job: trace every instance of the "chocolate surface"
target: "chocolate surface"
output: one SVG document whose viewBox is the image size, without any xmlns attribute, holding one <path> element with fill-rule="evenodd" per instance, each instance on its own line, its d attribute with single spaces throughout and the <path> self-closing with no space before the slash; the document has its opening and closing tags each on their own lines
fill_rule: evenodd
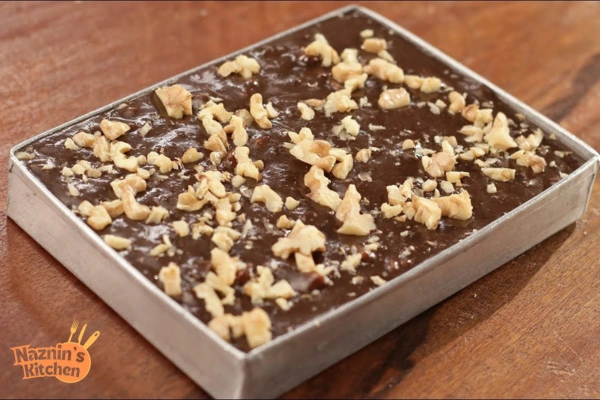
<svg viewBox="0 0 600 400">
<path fill-rule="evenodd" d="M 268 299 L 261 306 L 271 317 L 274 338 L 375 288 L 370 276 L 377 275 L 389 281 L 490 223 L 535 196 L 561 179 L 560 173 L 571 173 L 584 162 L 574 152 L 558 158 L 554 150 L 569 151 L 561 143 L 546 136 L 538 154 L 556 165 L 538 174 L 512 160 L 503 159 L 493 167 L 508 167 L 517 169 L 515 180 L 505 183 L 492 181 L 471 161 L 458 160 L 454 170 L 469 172 L 471 176 L 463 179 L 463 187 L 471 196 L 474 217 L 464 221 L 443 217 L 437 230 L 430 230 L 415 221 L 400 222 L 375 216 L 377 230 L 364 237 L 341 235 L 336 232 L 341 224 L 330 209 L 317 204 L 306 197 L 310 191 L 303 183 L 310 166 L 294 158 L 282 144 L 291 142 L 286 132 L 309 127 L 317 139 L 327 140 L 335 147 L 348 149 L 352 155 L 366 147 L 378 148 L 367 163 L 356 163 L 344 181 L 327 174 L 332 182 L 329 187 L 343 196 L 349 184 L 354 184 L 363 198 L 362 211 L 378 210 L 387 199 L 386 185 L 400 184 L 410 177 L 428 179 L 414 150 L 401 150 L 404 139 L 417 140 L 423 147 L 440 151 L 440 145 L 434 142 L 434 136 L 456 136 L 459 144 L 470 147 L 458 130 L 469 123 L 459 114 L 453 115 L 443 110 L 435 116 L 427 106 L 419 107 L 416 103 L 440 100 L 447 102 L 447 93 L 425 93 L 407 88 L 412 98 L 410 107 L 383 111 L 376 103 L 383 88 L 406 87 L 369 77 L 364 89 L 353 91 L 352 98 L 356 100 L 366 96 L 371 104 L 350 113 L 362 126 L 356 140 L 343 141 L 331 131 L 349 113 L 336 113 L 328 117 L 318 111 L 311 122 L 301 119 L 296 103 L 313 98 L 320 99 L 344 87 L 332 79 L 330 69 L 321 66 L 320 60 L 305 56 L 303 50 L 313 39 L 315 33 L 322 33 L 339 53 L 345 48 L 361 48 L 361 30 L 372 29 L 375 37 L 386 38 L 389 52 L 406 74 L 438 77 L 447 85 L 462 93 L 468 93 L 467 104 L 476 99 L 518 122 L 511 129 L 511 136 L 528 135 L 535 126 L 521 128 L 513 110 L 501 102 L 490 89 L 461 75 L 428 55 L 384 26 L 358 12 L 353 11 L 292 33 L 245 53 L 259 61 L 261 72 L 247 79 L 236 74 L 223 78 L 216 73 L 218 65 L 209 65 L 175 81 L 193 94 L 194 114 L 179 120 L 169 118 L 153 90 L 127 102 L 126 107 L 113 109 L 36 141 L 31 146 L 37 158 L 26 162 L 33 173 L 67 207 L 74 209 L 85 199 L 93 204 L 116 199 L 109 182 L 130 173 L 123 170 L 84 182 L 78 177 L 70 181 L 82 194 L 78 197 L 69 196 L 66 178 L 59 173 L 62 168 L 87 159 L 95 168 L 103 164 L 86 148 L 75 151 L 65 149 L 64 141 L 79 131 L 96 132 L 103 118 L 127 123 L 132 129 L 118 139 L 129 143 L 133 149 L 127 155 L 146 155 L 152 151 L 162 152 L 172 159 L 179 158 L 190 147 L 195 147 L 206 156 L 198 163 L 185 164 L 183 170 L 189 178 L 183 179 L 173 170 L 165 181 L 155 174 L 147 180 L 148 190 L 137 195 L 138 202 L 150 206 L 162 206 L 169 210 L 170 217 L 157 226 L 119 216 L 98 235 L 111 234 L 133 239 L 132 250 L 118 252 L 149 279 L 161 287 L 157 278 L 160 268 L 172 261 L 181 267 L 183 295 L 175 299 L 205 323 L 212 317 L 204 308 L 204 301 L 196 298 L 191 288 L 202 281 L 210 268 L 210 251 L 214 246 L 206 235 L 196 240 L 189 236 L 181 238 L 174 233 L 171 222 L 182 219 L 192 223 L 205 211 L 214 212 L 210 204 L 197 213 L 176 210 L 177 196 L 196 181 L 193 167 L 199 163 L 206 169 L 214 169 L 202 144 L 208 137 L 196 115 L 201 104 L 213 97 L 221 98 L 227 111 L 249 108 L 250 95 L 259 93 L 279 111 L 271 129 L 264 130 L 253 124 L 248 127 L 250 158 L 264 161 L 261 184 L 267 184 L 284 199 L 289 196 L 301 201 L 296 210 L 271 214 L 262 203 L 250 203 L 249 197 L 242 196 L 240 214 L 245 213 L 255 226 L 246 239 L 237 241 L 230 252 L 245 262 L 252 271 L 241 273 L 236 282 L 236 303 L 224 310 L 236 315 L 254 308 L 242 286 L 258 265 L 278 265 L 273 272 L 276 280 L 287 279 L 298 293 L 290 310 L 284 311 Z M 288 232 L 274 227 L 281 214 L 316 227 L 326 235 L 326 250 L 315 259 L 330 266 L 345 259 L 341 251 L 355 246 L 361 251 L 371 236 L 378 236 L 381 246 L 371 254 L 365 254 L 356 274 L 365 277 L 362 283 L 352 284 L 353 275 L 343 271 L 330 275 L 334 285 L 324 285 L 321 276 L 298 272 L 292 256 L 288 261 L 274 257 L 270 247 Z M 175 248 L 181 251 L 172 256 L 154 257 L 149 255 L 151 249 L 162 242 L 162 235 L 168 235 Z M 230 152 L 216 168 L 221 171 L 233 172 L 235 164 L 231 142 Z M 360 50 L 359 60 L 363 65 L 376 55 Z M 248 194 L 257 183 L 248 178 L 241 192 Z M 137 132 L 147 121 L 153 126 L 144 138 Z M 243 350 L 249 349 L 243 337 L 234 344 Z M 495 182 L 497 193 L 487 194 L 486 186 Z M 244 223 L 234 220 L 232 228 L 241 231 Z M 371 131 L 368 124 L 384 126 L 383 130 Z M 54 164 L 54 169 L 42 170 L 42 165 Z M 240 192 L 228 183 L 227 191 Z M 404 237 L 399 234 L 407 229 L 410 235 Z"/>
</svg>

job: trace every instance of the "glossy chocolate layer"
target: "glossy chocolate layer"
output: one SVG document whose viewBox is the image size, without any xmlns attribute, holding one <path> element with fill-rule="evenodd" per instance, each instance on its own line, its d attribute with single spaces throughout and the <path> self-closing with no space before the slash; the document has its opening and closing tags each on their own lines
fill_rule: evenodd
<svg viewBox="0 0 600 400">
<path fill-rule="evenodd" d="M 361 130 L 355 141 L 342 141 L 331 130 L 347 114 L 337 113 L 328 118 L 320 111 L 312 121 L 301 120 L 297 102 L 312 98 L 323 99 L 330 93 L 343 87 L 331 78 L 330 68 L 321 67 L 320 61 L 304 57 L 302 48 L 311 42 L 315 33 L 322 33 L 339 53 L 345 48 L 360 48 L 362 41 L 358 33 L 367 28 L 388 41 L 388 50 L 407 74 L 440 77 L 445 84 L 468 94 L 468 104 L 475 99 L 493 104 L 494 113 L 501 111 L 517 122 L 515 114 L 509 106 L 501 103 L 491 90 L 453 71 L 378 23 L 358 12 L 351 12 L 298 31 L 250 51 L 247 55 L 256 58 L 261 66 L 260 73 L 247 80 L 236 74 L 223 79 L 216 72 L 218 65 L 206 66 L 176 81 L 193 94 L 194 116 L 178 120 L 168 118 L 159 100 L 151 91 L 127 102 L 126 107 L 109 111 L 37 141 L 31 146 L 38 157 L 27 163 L 32 172 L 67 206 L 74 209 L 83 199 L 95 203 L 116 198 L 109 182 L 129 172 L 121 170 L 119 175 L 106 174 L 87 183 L 76 177 L 72 183 L 82 192 L 80 197 L 69 197 L 65 178 L 59 173 L 63 166 L 72 166 L 79 160 L 87 160 L 97 167 L 102 165 L 89 149 L 65 150 L 64 140 L 81 130 L 88 132 L 99 131 L 99 122 L 105 118 L 126 122 L 133 129 L 119 139 L 132 145 L 131 155 L 142 155 L 161 150 L 173 160 L 191 146 L 206 154 L 200 164 L 207 169 L 213 168 L 202 145 L 207 136 L 196 115 L 200 105 L 212 96 L 222 98 L 227 111 L 248 108 L 251 94 L 261 93 L 265 103 L 271 102 L 280 113 L 269 130 L 263 130 L 254 124 L 247 128 L 251 159 L 264 161 L 263 180 L 283 198 L 290 196 L 302 202 L 294 211 L 282 211 L 291 219 L 314 225 L 327 235 L 327 251 L 317 256 L 317 261 L 329 265 L 344 258 L 339 251 L 354 246 L 361 249 L 374 234 L 380 238 L 381 247 L 371 255 L 365 253 L 357 274 L 366 277 L 361 284 L 351 284 L 352 275 L 346 272 L 331 275 L 333 286 L 324 286 L 320 276 L 298 273 L 292 257 L 288 262 L 273 257 L 271 246 L 287 232 L 274 227 L 281 213 L 270 213 L 262 203 L 251 204 L 248 197 L 241 197 L 242 211 L 255 225 L 247 239 L 236 242 L 230 253 L 238 256 L 251 267 L 276 264 L 275 279 L 287 279 L 300 294 L 289 311 L 283 311 L 270 300 L 261 305 L 272 320 L 274 338 L 375 288 L 369 277 L 375 274 L 389 280 L 463 239 L 541 192 L 561 179 L 559 173 L 570 173 L 583 163 L 575 153 L 559 158 L 553 150 L 568 150 L 559 142 L 545 138 L 541 152 L 548 163 L 557 163 L 540 174 L 506 159 L 493 166 L 509 166 L 517 170 L 516 179 L 507 183 L 495 182 L 497 193 L 488 195 L 486 187 L 491 181 L 471 162 L 458 160 L 455 170 L 470 172 L 471 176 L 463 179 L 464 187 L 472 197 L 473 217 L 466 221 L 443 218 L 437 230 L 432 231 L 413 221 L 403 223 L 377 216 L 375 220 L 379 232 L 366 237 L 345 236 L 335 232 L 341 224 L 332 211 L 309 200 L 303 179 L 310 166 L 295 159 L 282 144 L 290 142 L 287 132 L 309 127 L 317 139 L 329 140 L 335 147 L 348 148 L 353 155 L 361 148 L 378 147 L 367 164 L 356 162 L 347 179 L 339 180 L 328 174 L 333 183 L 329 186 L 343 196 L 350 182 L 354 184 L 365 200 L 363 211 L 378 209 L 387 199 L 386 185 L 402 183 L 408 177 L 428 179 L 414 150 L 401 151 L 401 143 L 408 138 L 419 141 L 423 147 L 440 150 L 433 136 L 456 136 L 460 144 L 470 147 L 458 130 L 469 123 L 459 115 L 452 115 L 445 111 L 436 116 L 426 107 L 418 107 L 416 103 L 441 99 L 447 103 L 447 93 L 426 94 L 408 88 L 413 102 L 408 108 L 386 111 L 376 105 L 383 86 L 400 87 L 370 77 L 364 89 L 355 91 L 352 96 L 356 100 L 366 95 L 372 106 L 351 112 L 360 122 Z M 155 226 L 129 220 L 122 214 L 98 235 L 112 234 L 133 239 L 132 250 L 119 253 L 158 286 L 157 272 L 171 261 L 181 266 L 184 294 L 176 299 L 189 311 L 206 323 L 212 318 L 204 309 L 204 302 L 193 295 L 192 287 L 201 282 L 210 268 L 210 249 L 214 246 L 206 236 L 194 241 L 191 236 L 181 238 L 174 233 L 170 222 L 181 219 L 193 223 L 202 212 L 214 210 L 209 205 L 199 212 L 184 212 L 176 209 L 177 195 L 195 182 L 193 163 L 183 167 L 190 179 L 181 179 L 174 170 L 165 181 L 153 175 L 148 181 L 148 190 L 136 196 L 141 204 L 166 207 L 172 215 L 161 224 Z M 236 283 L 237 297 L 235 306 L 226 306 L 224 310 L 237 315 L 254 307 L 241 288 L 252 271 L 240 275 Z M 149 250 L 160 243 L 164 234 L 169 235 L 174 246 L 182 251 L 171 257 L 152 257 Z M 234 171 L 235 159 L 230 153 L 217 168 L 222 171 Z M 154 126 L 144 138 L 137 132 L 147 121 Z M 364 64 L 375 55 L 360 51 L 359 60 Z M 256 183 L 249 179 L 241 191 L 249 193 Z M 512 137 L 532 132 L 512 127 Z M 384 126 L 385 130 L 369 131 L 369 124 Z M 234 344 L 244 350 L 248 348 L 244 338 Z M 40 169 L 47 162 L 56 165 L 51 171 Z M 240 232 L 243 224 L 235 221 L 232 227 Z M 370 174 L 371 181 L 359 179 L 359 175 Z M 405 238 L 399 235 L 405 230 L 411 232 Z M 239 191 L 227 183 L 228 191 Z M 246 248 L 250 239 L 253 248 Z"/>
</svg>

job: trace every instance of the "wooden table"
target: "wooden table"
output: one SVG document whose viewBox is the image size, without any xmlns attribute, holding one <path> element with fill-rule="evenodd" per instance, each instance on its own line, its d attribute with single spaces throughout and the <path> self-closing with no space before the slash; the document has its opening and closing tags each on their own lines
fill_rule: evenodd
<svg viewBox="0 0 600 400">
<path fill-rule="evenodd" d="M 25 139 L 170 76 L 223 55 L 345 4 L 341 3 L 97 3 L 75 2 L 22 3 L 0 2 L 0 359 L 0 397 L 203 397 L 207 395 L 11 221 L 6 219 L 7 157 L 10 147 Z M 582 219 L 454 296 L 288 393 L 285 397 L 600 397 L 600 185 L 596 183 L 588 211 Z M 600 150 L 600 3 L 439 3 L 369 3 L 369 7 L 396 21 L 555 120 Z M 70 386 L 55 379 L 22 380 L 22 371 L 14 366 L 10 347 L 22 345 L 49 346 L 65 340 L 73 318 L 88 323 L 88 332 L 101 331 L 100 339 L 92 350 L 93 362 L 89 377 Z"/>
</svg>

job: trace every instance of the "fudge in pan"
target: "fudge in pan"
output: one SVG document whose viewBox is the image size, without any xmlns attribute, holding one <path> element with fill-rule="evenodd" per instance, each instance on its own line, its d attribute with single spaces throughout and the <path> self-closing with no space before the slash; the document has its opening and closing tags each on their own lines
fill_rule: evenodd
<svg viewBox="0 0 600 400">
<path fill-rule="evenodd" d="M 290 33 L 216 65 L 212 64 L 37 141 L 16 154 L 45 186 L 135 268 L 221 337 L 246 352 L 380 286 L 467 237 L 549 188 L 582 165 L 585 160 L 501 101 L 493 91 L 436 60 L 393 31 L 355 10 Z"/>
</svg>

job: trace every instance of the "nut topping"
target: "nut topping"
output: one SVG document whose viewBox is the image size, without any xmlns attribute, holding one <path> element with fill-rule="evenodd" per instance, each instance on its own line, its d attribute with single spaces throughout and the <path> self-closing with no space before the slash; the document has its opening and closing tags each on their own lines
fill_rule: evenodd
<svg viewBox="0 0 600 400">
<path fill-rule="evenodd" d="M 132 241 L 129 239 L 118 236 L 108 234 L 103 236 L 104 241 L 111 247 L 116 250 L 125 250 L 130 248 L 131 246 Z"/>
<path fill-rule="evenodd" d="M 351 184 L 348 188 L 342 201 L 336 211 L 336 218 L 344 223 L 337 231 L 338 233 L 350 235 L 365 236 L 369 234 L 369 232 L 375 229 L 373 217 L 371 214 L 360 214 L 360 202 L 361 196 L 356 189 L 355 185 Z"/>
<path fill-rule="evenodd" d="M 395 109 L 405 107 L 410 104 L 410 96 L 408 92 L 403 88 L 397 89 L 389 89 L 382 92 L 379 98 L 378 103 L 379 106 L 384 109 Z"/>
<path fill-rule="evenodd" d="M 482 173 L 491 178 L 497 181 L 507 182 L 514 179 L 516 170 L 508 168 L 493 168 L 490 167 L 486 168 L 481 168 Z"/>
<path fill-rule="evenodd" d="M 385 39 L 379 38 L 366 38 L 363 42 L 362 48 L 364 51 L 377 54 L 378 53 L 387 50 L 387 43 Z"/>
<path fill-rule="evenodd" d="M 454 168 L 456 161 L 453 156 L 445 152 L 437 152 L 432 157 L 426 156 L 422 156 L 422 164 L 426 172 L 431 176 L 435 178 L 439 178 L 444 176 L 445 172 L 450 171 Z"/>
<path fill-rule="evenodd" d="M 306 256 L 311 256 L 314 251 L 325 251 L 325 235 L 315 227 L 311 225 L 304 225 L 299 219 L 287 237 L 281 238 L 272 246 L 272 250 L 275 256 L 286 259 L 293 253 L 300 253 Z"/>
<path fill-rule="evenodd" d="M 332 47 L 329 44 L 325 37 L 321 34 L 315 34 L 315 41 L 309 44 L 305 49 L 305 54 L 309 56 L 319 56 L 322 60 L 322 66 L 329 67 L 336 64 L 340 62 L 339 56 L 336 50 Z"/>
<path fill-rule="evenodd" d="M 110 121 L 106 119 L 103 119 L 100 124 L 100 128 L 102 132 L 106 138 L 112 141 L 123 135 L 125 133 L 130 130 L 129 125 L 118 121 Z M 86 138 L 85 141 L 87 144 L 89 139 Z"/>
<path fill-rule="evenodd" d="M 319 204 L 330 208 L 334 211 L 338 209 L 342 200 L 338 193 L 328 188 L 330 180 L 324 176 L 324 172 L 323 169 L 317 166 L 313 166 L 305 176 L 304 179 L 304 184 L 312 191 L 307 196 L 312 200 Z"/>
<path fill-rule="evenodd" d="M 268 210 L 275 213 L 282 211 L 283 201 L 280 196 L 267 185 L 258 185 L 254 190 L 251 200 L 252 203 L 257 202 L 264 202 Z"/>
<path fill-rule="evenodd" d="M 383 81 L 388 81 L 392 83 L 402 83 L 404 80 L 404 75 L 403 70 L 399 67 L 383 59 L 379 58 L 375 58 L 370 60 L 369 64 L 362 69 L 369 75 L 375 76 L 377 78 Z"/>
<path fill-rule="evenodd" d="M 250 112 L 255 121 L 261 129 L 268 129 L 272 128 L 272 124 L 269 119 L 269 115 L 262 102 L 262 94 L 256 93 L 251 96 L 250 101 Z"/>
<path fill-rule="evenodd" d="M 156 95 L 158 96 L 165 108 L 169 117 L 177 119 L 181 119 L 185 115 L 192 115 L 192 108 L 191 93 L 180 85 L 176 84 L 171 86 L 164 86 L 155 90 Z"/>
<path fill-rule="evenodd" d="M 298 108 L 301 113 L 301 118 L 308 121 L 313 119 L 315 115 L 315 113 L 313 109 L 309 107 L 306 103 L 302 102 L 298 102 L 297 105 Z"/>
<path fill-rule="evenodd" d="M 422 197 L 414 196 L 412 198 L 412 203 L 416 211 L 414 215 L 414 220 L 425 225 L 428 229 L 433 230 L 437 229 L 438 223 L 441 218 L 442 212 L 440 208 L 437 203 L 431 200 Z"/>
<path fill-rule="evenodd" d="M 238 55 L 234 61 L 228 61 L 222 64 L 217 71 L 220 76 L 226 77 L 234 73 L 240 74 L 244 78 L 250 78 L 254 74 L 258 74 L 260 70 L 260 66 L 256 59 L 242 55 Z"/>
<path fill-rule="evenodd" d="M 514 139 L 510 136 L 507 118 L 502 112 L 499 112 L 494 120 L 492 127 L 490 131 L 483 139 L 493 148 L 497 150 L 506 150 L 510 148 L 517 147 L 517 144 Z"/>
<path fill-rule="evenodd" d="M 158 279 L 162 282 L 164 289 L 165 293 L 170 296 L 177 296 L 182 294 L 181 282 L 180 269 L 178 265 L 172 262 L 170 262 L 167 267 L 162 267 L 158 275 Z"/>
<path fill-rule="evenodd" d="M 440 207 L 442 216 L 456 219 L 465 220 L 471 218 L 473 209 L 469 193 L 465 189 L 458 194 L 453 194 L 449 196 L 444 196 L 431 199 Z"/>
</svg>

